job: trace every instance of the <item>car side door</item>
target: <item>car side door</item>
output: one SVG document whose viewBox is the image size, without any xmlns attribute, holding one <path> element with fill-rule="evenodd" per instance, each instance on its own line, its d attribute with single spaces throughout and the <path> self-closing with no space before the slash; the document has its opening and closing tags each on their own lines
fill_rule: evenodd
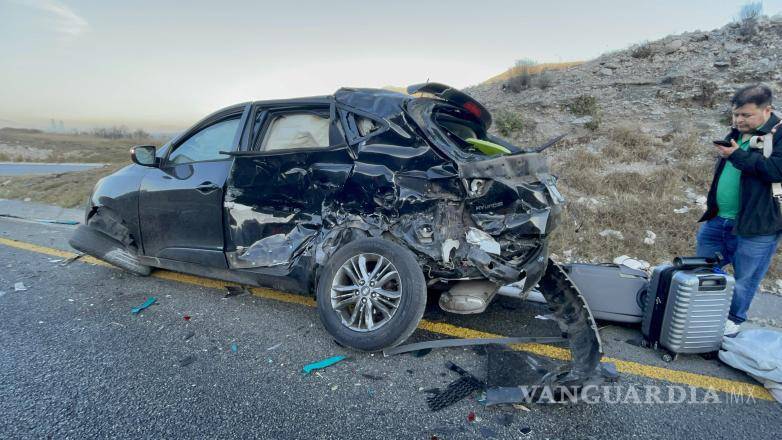
<svg viewBox="0 0 782 440">
<path fill-rule="evenodd" d="M 151 170 L 142 181 L 139 196 L 139 218 L 145 256 L 199 264 L 212 267 L 227 268 L 224 252 L 223 202 L 224 186 L 232 164 L 232 156 L 224 153 L 237 150 L 250 105 L 239 105 L 214 114 L 197 124 L 170 146 L 159 167 Z"/>
<path fill-rule="evenodd" d="M 295 263 L 321 228 L 323 211 L 333 205 L 352 169 L 354 156 L 347 144 L 339 121 L 335 114 L 334 102 L 270 106 L 256 108 L 253 127 L 254 137 L 248 152 L 237 152 L 227 186 L 225 209 L 228 231 L 227 256 L 230 268 L 282 268 L 283 273 Z"/>
</svg>

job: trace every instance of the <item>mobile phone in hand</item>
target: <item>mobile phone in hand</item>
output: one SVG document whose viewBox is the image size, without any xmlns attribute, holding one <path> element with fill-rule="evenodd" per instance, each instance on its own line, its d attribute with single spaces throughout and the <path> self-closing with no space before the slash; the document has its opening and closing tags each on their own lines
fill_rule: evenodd
<svg viewBox="0 0 782 440">
<path fill-rule="evenodd" d="M 713 143 L 724 147 L 729 147 L 731 146 L 731 142 L 730 141 L 720 140 L 713 140 Z"/>
</svg>

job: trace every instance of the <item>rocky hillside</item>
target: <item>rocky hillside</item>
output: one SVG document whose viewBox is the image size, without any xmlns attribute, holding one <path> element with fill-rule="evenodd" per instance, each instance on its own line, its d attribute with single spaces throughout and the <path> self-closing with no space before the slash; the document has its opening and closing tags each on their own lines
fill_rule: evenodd
<svg viewBox="0 0 782 440">
<path fill-rule="evenodd" d="M 750 83 L 763 82 L 771 87 L 779 101 L 782 97 L 782 16 L 728 24 L 721 29 L 685 33 L 606 54 L 594 60 L 562 70 L 518 76 L 502 82 L 482 84 L 465 90 L 489 108 L 495 116 L 495 130 L 521 145 L 533 145 L 561 133 L 569 133 L 568 140 L 548 151 L 569 204 L 563 225 L 554 241 L 554 252 L 562 259 L 609 261 L 624 253 L 657 264 L 674 256 L 693 253 L 698 218 L 702 211 L 716 154 L 709 140 L 723 137 L 729 128 L 729 97 L 739 87 Z M 778 257 L 766 282 L 770 288 L 782 274 L 782 263 Z"/>
</svg>

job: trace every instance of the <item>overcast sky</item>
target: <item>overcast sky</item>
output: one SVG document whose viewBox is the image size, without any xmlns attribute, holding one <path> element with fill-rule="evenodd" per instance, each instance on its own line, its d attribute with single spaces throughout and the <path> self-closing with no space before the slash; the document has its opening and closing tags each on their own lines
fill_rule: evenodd
<svg viewBox="0 0 782 440">
<path fill-rule="evenodd" d="M 404 86 L 429 79 L 459 87 L 475 84 L 503 71 L 521 57 L 541 62 L 583 60 L 645 40 L 653 40 L 671 33 L 718 28 L 737 16 L 745 0 L 569 1 L 428 1 L 424 0 L 384 2 L 358 1 L 230 1 L 222 2 L 0 0 L 0 125 L 47 126 L 50 118 L 64 121 L 66 128 L 120 124 L 156 131 L 181 129 L 220 107 L 248 100 L 329 94 L 341 86 Z M 771 16 L 782 11 L 782 0 L 764 1 L 764 12 Z"/>
</svg>

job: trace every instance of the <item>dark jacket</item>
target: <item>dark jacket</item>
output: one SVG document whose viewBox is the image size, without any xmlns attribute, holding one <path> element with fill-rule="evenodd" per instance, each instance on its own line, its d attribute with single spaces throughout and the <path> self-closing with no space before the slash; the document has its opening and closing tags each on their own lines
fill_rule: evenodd
<svg viewBox="0 0 782 440">
<path fill-rule="evenodd" d="M 782 231 L 782 217 L 777 201 L 772 197 L 771 182 L 782 182 L 782 129 L 778 129 L 773 138 L 773 150 L 770 158 L 765 158 L 761 149 L 737 150 L 727 159 L 741 172 L 740 185 L 740 204 L 733 233 L 742 236 L 752 236 L 773 234 Z M 706 221 L 717 216 L 718 210 L 716 198 L 717 184 L 721 173 L 727 160 L 719 157 L 716 165 L 714 175 L 707 199 L 707 210 L 699 221 Z M 769 120 L 752 135 L 762 135 L 769 133 L 781 120 L 773 113 Z M 729 140 L 738 140 L 740 133 L 735 127 L 724 139 Z"/>
</svg>

